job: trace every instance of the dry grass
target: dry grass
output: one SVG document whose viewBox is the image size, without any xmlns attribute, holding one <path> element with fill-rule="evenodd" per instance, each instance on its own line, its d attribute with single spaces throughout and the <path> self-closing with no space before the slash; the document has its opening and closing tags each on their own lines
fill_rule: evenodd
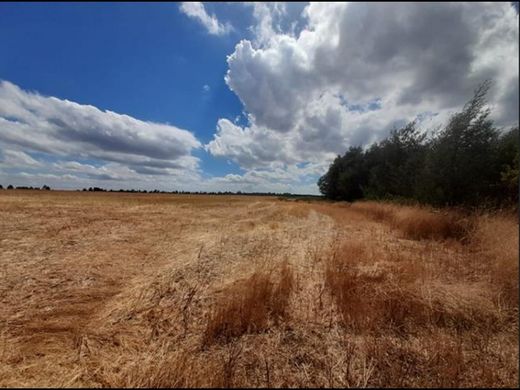
<svg viewBox="0 0 520 390">
<path fill-rule="evenodd" d="M 287 316 L 287 307 L 293 286 L 293 275 L 289 264 L 285 261 L 279 269 L 267 271 L 257 270 L 247 279 L 236 281 L 221 294 L 211 313 L 204 336 L 204 344 L 212 343 L 221 339 L 225 341 L 238 337 L 246 333 L 262 332 L 270 328 L 270 318 L 275 325 Z M 280 280 L 273 280 L 276 276 Z"/>
<path fill-rule="evenodd" d="M 489 273 L 490 283 L 496 288 L 498 295 L 499 303 L 510 309 L 518 309 L 519 289 L 519 282 L 518 278 L 519 270 L 519 260 L 518 256 L 519 242 L 519 238 L 518 221 L 514 215 L 508 214 L 502 215 L 483 215 L 479 217 L 476 224 L 475 233 L 472 238 L 472 243 L 475 248 L 477 253 L 481 255 L 484 262 Z"/>
<path fill-rule="evenodd" d="M 362 337 L 365 356 L 373 364 L 368 385 L 375 386 L 417 387 L 516 386 L 518 379 L 518 347 L 506 343 L 518 340 L 518 224 L 512 215 L 494 216 L 472 216 L 471 226 L 464 235 L 444 234 L 450 227 L 439 228 L 435 223 L 425 229 L 431 232 L 438 228 L 439 234 L 419 237 L 410 233 L 408 224 L 401 224 L 401 231 L 408 238 L 434 239 L 424 246 L 417 244 L 412 252 L 405 250 L 404 243 L 380 246 L 373 240 L 339 239 L 324 264 L 324 279 L 337 308 L 341 324 L 347 332 Z M 370 215 L 374 208 L 376 220 L 396 226 L 396 221 L 407 221 L 414 215 L 424 215 L 423 221 L 432 218 L 423 209 L 362 203 L 351 208 Z M 452 246 L 445 240 L 464 237 L 465 246 Z M 410 225 L 421 226 L 422 222 L 418 217 L 419 221 Z"/>
<path fill-rule="evenodd" d="M 425 329 L 443 328 L 464 329 L 486 329 L 501 324 L 503 320 L 498 310 L 477 291 L 469 290 L 467 284 L 462 288 L 445 283 L 437 276 L 424 277 L 425 270 L 411 259 L 391 257 L 376 249 L 371 255 L 369 245 L 357 242 L 348 242 L 326 262 L 325 281 L 335 301 L 342 318 L 344 326 L 356 332 L 381 334 L 391 332 L 398 334 L 413 334 Z M 374 264 L 380 264 L 379 269 L 369 265 Z"/>
<path fill-rule="evenodd" d="M 352 205 L 311 202 L 285 202 L 270 198 L 50 192 L 0 191 L 0 386 L 135 387 L 512 387 L 518 386 L 518 220 L 509 214 L 463 216 L 452 211 L 437 212 L 426 208 L 364 202 Z"/>
<path fill-rule="evenodd" d="M 452 239 L 460 241 L 466 241 L 472 233 L 474 221 L 470 218 L 457 211 L 442 211 L 436 210 L 423 206 L 398 206 L 394 204 L 371 202 L 370 201 L 355 203 L 351 209 L 361 212 L 379 222 L 386 222 L 393 228 L 401 231 L 405 237 L 416 240 L 426 239 L 431 240 L 445 240 Z"/>
</svg>

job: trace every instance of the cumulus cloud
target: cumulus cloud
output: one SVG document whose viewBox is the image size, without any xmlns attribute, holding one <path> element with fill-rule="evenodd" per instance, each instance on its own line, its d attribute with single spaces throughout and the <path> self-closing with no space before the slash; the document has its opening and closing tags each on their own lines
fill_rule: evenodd
<svg viewBox="0 0 520 390">
<path fill-rule="evenodd" d="M 215 15 L 209 15 L 206 10 L 202 2 L 182 2 L 179 8 L 181 12 L 185 14 L 189 17 L 196 20 L 204 26 L 210 34 L 219 36 L 220 35 L 224 35 L 232 31 L 232 26 L 228 23 L 223 24 L 219 21 Z"/>
<path fill-rule="evenodd" d="M 265 44 L 269 42 L 271 38 L 282 31 L 280 24 L 286 13 L 286 3 L 280 2 L 245 2 L 244 5 L 252 7 L 253 15 L 256 21 L 256 24 L 250 28 L 254 33 L 256 42 L 261 44 Z"/>
<path fill-rule="evenodd" d="M 470 98 L 475 88 L 487 78 L 494 82 L 488 97 L 498 126 L 509 126 L 518 123 L 518 65 L 518 36 L 518 12 L 507 3 L 394 3 L 311 3 L 302 12 L 303 27 L 283 30 L 279 21 L 287 11 L 280 5 L 275 9 L 266 5 L 254 6 L 254 14 L 257 18 L 256 39 L 240 41 L 227 59 L 229 68 L 225 78 L 227 84 L 242 102 L 249 118 L 249 125 L 241 127 L 225 119 L 219 121 L 214 139 L 205 146 L 212 155 L 230 158 L 248 170 L 270 166 L 275 162 L 289 164 L 330 160 L 338 153 L 342 153 L 351 145 L 365 145 L 385 137 L 392 128 L 416 119 L 423 128 L 431 128 L 443 122 Z"/>
<path fill-rule="evenodd" d="M 0 167 L 4 169 L 17 167 L 44 168 L 48 171 L 32 174 L 69 174 L 85 178 L 121 180 L 130 179 L 147 180 L 139 174 L 179 176 L 193 176 L 198 174 L 198 159 L 191 154 L 193 150 L 201 147 L 200 143 L 192 133 L 174 126 L 142 121 L 129 116 L 101 110 L 95 107 L 25 91 L 10 82 L 0 81 L 0 150 L 4 149 L 0 158 Z M 51 165 L 35 159 L 27 153 L 31 151 L 49 156 L 53 160 L 60 159 L 66 162 Z M 99 166 L 70 162 L 71 159 L 96 160 Z"/>
<path fill-rule="evenodd" d="M 219 119 L 217 126 L 217 132 L 214 136 L 214 139 L 206 146 L 206 150 L 210 151 L 214 156 L 227 156 L 242 167 L 249 168 L 268 165 L 272 161 L 282 161 L 286 163 L 297 162 L 291 159 L 292 153 L 286 148 L 292 146 L 284 139 L 283 135 L 274 133 L 264 128 L 256 127 L 247 127 L 243 128 L 226 119 Z"/>
<path fill-rule="evenodd" d="M 44 152 L 67 155 L 71 154 L 99 156 L 109 159 L 108 153 L 112 153 L 116 156 L 128 156 L 144 163 L 148 160 L 163 160 L 167 162 L 173 162 L 189 156 L 192 150 L 202 146 L 192 133 L 174 126 L 142 121 L 129 116 L 101 110 L 93 106 L 80 104 L 66 100 L 42 96 L 36 93 L 28 92 L 7 81 L 0 81 L 0 123 L 2 130 L 0 134 L 0 141 Z"/>
<path fill-rule="evenodd" d="M 321 173 L 324 168 L 323 163 L 315 164 L 310 163 L 300 166 L 297 164 L 289 164 L 275 163 L 267 168 L 261 169 L 251 169 L 242 174 L 228 174 L 222 177 L 217 177 L 207 180 L 206 185 L 212 187 L 234 191 L 238 190 L 252 192 L 256 191 L 281 193 L 285 192 L 303 194 L 317 194 L 316 181 L 316 174 Z"/>
</svg>

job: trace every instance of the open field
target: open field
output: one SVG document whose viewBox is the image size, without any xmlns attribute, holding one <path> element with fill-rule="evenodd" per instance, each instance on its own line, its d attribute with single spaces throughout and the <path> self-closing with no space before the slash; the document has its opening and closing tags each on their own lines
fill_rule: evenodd
<svg viewBox="0 0 520 390">
<path fill-rule="evenodd" d="M 293 202 L 264 197 L 252 197 L 24 191 L 0 191 L 0 386 L 153 386 L 245 386 L 249 387 L 318 386 L 333 387 L 422 386 L 461 387 L 465 386 L 516 387 L 518 383 L 518 222 L 511 214 L 468 216 L 423 208 L 364 202 L 351 205 L 320 202 Z"/>
</svg>

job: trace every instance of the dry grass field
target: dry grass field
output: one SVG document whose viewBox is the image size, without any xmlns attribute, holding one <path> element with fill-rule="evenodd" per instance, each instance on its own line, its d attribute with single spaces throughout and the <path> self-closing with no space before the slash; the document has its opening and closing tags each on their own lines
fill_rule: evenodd
<svg viewBox="0 0 520 390">
<path fill-rule="evenodd" d="M 417 387 L 517 387 L 518 379 L 518 220 L 510 213 L 471 216 L 416 207 L 366 202 L 351 204 L 285 201 L 267 197 L 15 191 L 0 191 L 0 386 L 134 387 L 199 386 L 292 387 Z"/>
</svg>

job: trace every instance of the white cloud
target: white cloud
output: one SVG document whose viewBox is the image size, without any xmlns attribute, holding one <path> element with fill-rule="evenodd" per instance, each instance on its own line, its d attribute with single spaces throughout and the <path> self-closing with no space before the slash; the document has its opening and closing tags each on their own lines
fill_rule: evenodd
<svg viewBox="0 0 520 390">
<path fill-rule="evenodd" d="M 316 175 L 322 171 L 324 167 L 317 164 L 308 164 L 303 167 L 299 167 L 295 164 L 284 164 L 276 163 L 268 168 L 262 169 L 255 169 L 249 170 L 242 174 L 228 174 L 222 177 L 217 177 L 207 180 L 206 185 L 219 188 L 223 190 L 253 192 L 270 192 L 283 193 L 285 192 L 303 194 L 318 194 L 318 190 L 316 184 Z"/>
<path fill-rule="evenodd" d="M 256 42 L 260 44 L 265 44 L 269 42 L 272 37 L 276 36 L 277 33 L 281 32 L 280 19 L 286 14 L 286 5 L 282 2 L 253 2 L 249 3 L 247 1 L 244 5 L 253 7 L 253 16 L 256 21 L 256 25 L 252 27 L 252 29 L 255 35 Z"/>
<path fill-rule="evenodd" d="M 282 161 L 286 163 L 296 162 L 291 159 L 292 153 L 285 148 L 289 145 L 284 138 L 283 135 L 277 134 L 263 128 L 256 127 L 247 127 L 243 128 L 226 119 L 219 119 L 217 126 L 217 132 L 214 136 L 214 138 L 205 148 L 215 156 L 226 156 L 243 167 L 248 168 L 259 166 L 266 166 L 272 161 Z"/>
<path fill-rule="evenodd" d="M 98 158 L 106 160 L 125 161 L 145 165 L 157 164 L 166 166 L 193 167 L 197 160 L 190 155 L 192 150 L 201 147 L 200 143 L 192 133 L 174 126 L 142 121 L 129 116 L 101 110 L 93 106 L 80 104 L 52 97 L 48 97 L 25 91 L 13 84 L 6 81 L 0 81 L 0 142 L 17 146 L 22 148 L 65 156 L 72 155 L 88 158 Z"/>
<path fill-rule="evenodd" d="M 43 175 L 73 175 L 77 180 L 84 179 L 153 182 L 161 174 L 167 183 L 187 177 L 191 180 L 199 176 L 199 159 L 191 154 L 193 150 L 200 148 L 201 144 L 192 133 L 174 126 L 142 121 L 129 116 L 101 110 L 93 106 L 80 104 L 69 101 L 25 91 L 13 84 L 6 81 L 0 81 L 0 170 L 11 173 L 13 169 L 30 168 L 26 173 L 34 176 Z M 32 151 L 48 157 L 36 159 L 26 153 Z M 97 161 L 96 166 L 82 163 L 73 160 L 88 160 Z M 58 163 L 49 163 L 57 159 Z"/>
<path fill-rule="evenodd" d="M 39 167 L 43 165 L 39 162 L 26 153 L 19 151 L 15 150 L 11 150 L 5 149 L 7 150 L 0 151 L 0 166 L 13 167 Z"/>
<path fill-rule="evenodd" d="M 241 40 L 228 58 L 227 84 L 242 102 L 249 116 L 249 125 L 241 127 L 225 119 L 219 121 L 214 139 L 205 146 L 212 155 L 230 158 L 248 171 L 272 166 L 273 162 L 288 164 L 330 161 L 336 153 L 342 153 L 351 145 L 366 145 L 387 135 L 390 129 L 420 117 L 423 128 L 430 128 L 444 121 L 471 97 L 474 89 L 485 79 L 492 79 L 494 83 L 488 97 L 498 125 L 508 126 L 518 123 L 518 66 L 511 66 L 518 63 L 518 14 L 508 3 L 428 3 L 386 4 L 360 3 L 311 3 L 303 12 L 303 27 L 296 34 L 294 29 L 283 30 L 281 21 L 286 12 L 282 5 L 275 10 L 267 5 L 254 5 L 254 15 L 258 21 L 255 40 Z"/>
<path fill-rule="evenodd" d="M 187 15 L 187 16 L 196 20 L 204 26 L 210 34 L 215 35 L 224 35 L 232 31 L 232 26 L 228 23 L 221 24 L 215 15 L 209 15 L 206 10 L 202 2 L 182 2 L 179 8 L 181 12 Z"/>
</svg>

